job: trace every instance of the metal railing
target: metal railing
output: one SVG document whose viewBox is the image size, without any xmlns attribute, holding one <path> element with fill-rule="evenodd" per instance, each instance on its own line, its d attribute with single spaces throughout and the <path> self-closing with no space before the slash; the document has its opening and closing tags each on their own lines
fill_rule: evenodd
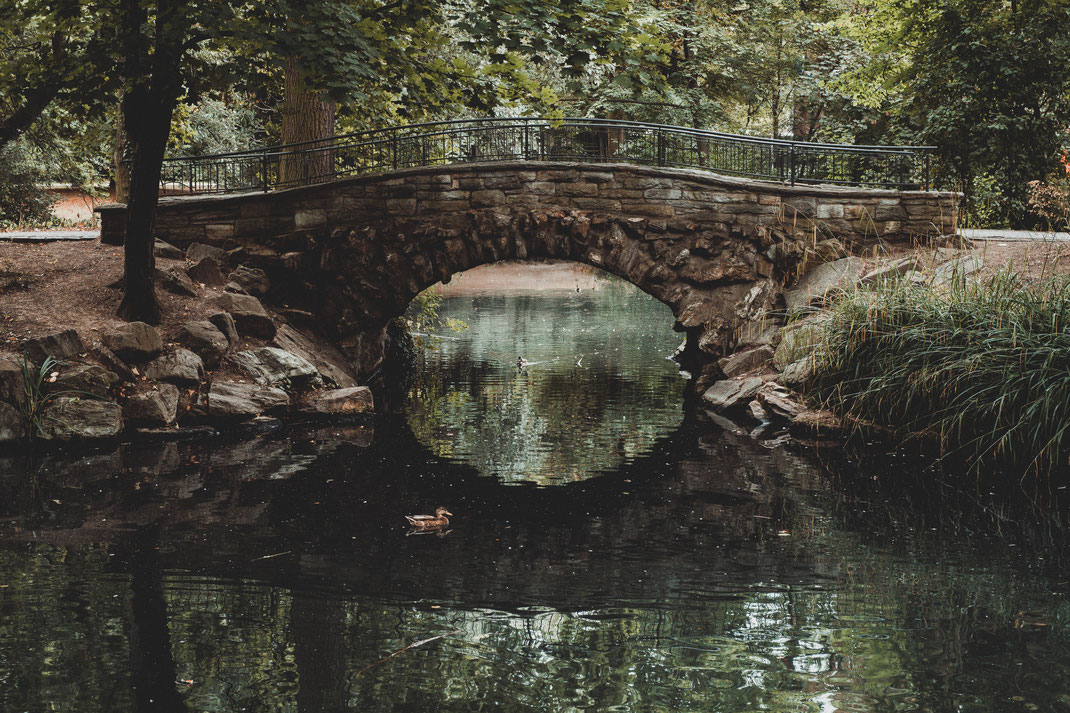
<svg viewBox="0 0 1070 713">
<path fill-rule="evenodd" d="M 193 194 L 267 191 L 404 168 L 477 162 L 518 161 L 617 163 L 700 169 L 726 175 L 798 184 L 832 184 L 865 187 L 930 190 L 929 163 L 934 147 L 903 147 L 827 144 L 760 138 L 682 127 L 603 119 L 482 118 L 399 126 L 274 147 L 230 153 L 165 159 L 161 181 L 161 194 Z"/>
</svg>

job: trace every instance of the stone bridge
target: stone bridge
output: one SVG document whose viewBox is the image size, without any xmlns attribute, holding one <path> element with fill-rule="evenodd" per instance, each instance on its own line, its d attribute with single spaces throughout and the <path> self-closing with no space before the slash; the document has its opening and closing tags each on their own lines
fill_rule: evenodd
<svg viewBox="0 0 1070 713">
<path fill-rule="evenodd" d="M 957 194 L 776 183 L 723 176 L 700 170 L 597 163 L 520 161 L 410 168 L 270 192 L 161 198 L 157 220 L 157 238 L 182 247 L 198 241 L 228 249 L 235 261 L 262 267 L 273 280 L 267 303 L 301 308 L 315 314 L 323 331 L 336 340 L 361 373 L 368 374 L 383 361 L 385 328 L 422 290 L 472 267 L 504 260 L 561 259 L 593 265 L 629 281 L 671 308 L 677 330 L 686 333 L 693 367 L 708 364 L 731 350 L 767 341 L 783 305 L 782 291 L 791 285 L 805 262 L 834 259 L 884 241 L 929 241 L 955 232 Z M 121 243 L 125 206 L 115 205 L 102 209 L 102 241 Z"/>
</svg>

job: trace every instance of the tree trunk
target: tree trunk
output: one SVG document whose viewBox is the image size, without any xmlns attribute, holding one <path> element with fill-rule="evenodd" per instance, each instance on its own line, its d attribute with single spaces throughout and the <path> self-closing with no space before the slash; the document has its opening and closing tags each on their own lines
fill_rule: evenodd
<svg viewBox="0 0 1070 713">
<path fill-rule="evenodd" d="M 299 185 L 325 179 L 333 174 L 333 152 L 321 140 L 334 136 L 336 105 L 325 93 L 309 90 L 304 73 L 295 57 L 289 57 L 286 62 L 284 99 L 282 113 L 281 130 L 283 143 L 315 142 L 301 148 L 303 153 L 281 157 L 278 179 L 281 185 Z"/>
<path fill-rule="evenodd" d="M 121 107 L 127 138 L 127 154 L 131 160 L 131 175 L 124 249 L 124 294 L 117 312 L 122 319 L 158 324 L 162 313 L 154 288 L 155 266 L 155 222 L 162 164 L 174 109 L 182 90 L 181 59 L 184 51 L 182 34 L 174 31 L 181 25 L 176 4 L 170 0 L 157 3 L 156 21 L 157 33 L 152 43 L 141 33 L 148 20 L 148 12 L 139 0 L 121 0 L 120 46 L 123 59 L 124 90 Z"/>
<path fill-rule="evenodd" d="M 127 136 L 125 128 L 124 113 L 122 108 L 123 94 L 120 90 L 119 99 L 119 105 L 116 115 L 116 131 L 113 146 L 113 162 L 115 193 L 115 203 L 128 203 L 130 195 L 131 170 L 128 153 Z"/>
</svg>

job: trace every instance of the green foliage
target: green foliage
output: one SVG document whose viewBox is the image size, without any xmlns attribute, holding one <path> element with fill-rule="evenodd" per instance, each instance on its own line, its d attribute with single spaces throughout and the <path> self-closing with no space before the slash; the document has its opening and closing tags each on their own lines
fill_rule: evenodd
<svg viewBox="0 0 1070 713">
<path fill-rule="evenodd" d="M 864 4 L 854 31 L 871 53 L 872 61 L 854 71 L 850 84 L 859 99 L 885 113 L 888 123 L 885 133 L 913 143 L 936 144 L 940 149 L 935 176 L 947 187 L 957 187 L 966 194 L 968 219 L 1028 227 L 1036 222 L 1028 206 L 1029 181 L 1042 179 L 1053 171 L 1070 137 L 1070 32 L 1070 5 L 1060 0 L 1026 0 L 1008 3 L 982 3 L 968 0 L 871 0 Z"/>
<path fill-rule="evenodd" d="M 0 227 L 18 228 L 30 224 L 45 222 L 52 216 L 52 202 L 42 187 L 47 174 L 35 160 L 23 141 L 6 144 L 0 150 Z"/>
<path fill-rule="evenodd" d="M 30 439 L 42 432 L 41 419 L 48 403 L 55 397 L 65 392 L 50 392 L 48 387 L 55 379 L 53 373 L 64 363 L 48 355 L 38 368 L 33 363 L 24 358 L 19 361 L 23 379 L 24 398 L 17 404 L 22 420 L 27 430 L 25 436 Z"/>
<path fill-rule="evenodd" d="M 1022 474 L 1041 474 L 1066 466 L 1070 448 L 1070 421 L 1065 413 L 1070 400 L 1070 282 L 1055 279 L 1038 286 L 1025 286 L 1009 273 L 978 283 L 958 279 L 945 291 L 903 281 L 844 298 L 832 310 L 825 343 L 819 353 L 815 391 L 834 411 L 891 426 L 904 435 L 938 439 L 944 459 L 954 467 L 963 462 L 978 471 L 998 464 Z"/>
</svg>

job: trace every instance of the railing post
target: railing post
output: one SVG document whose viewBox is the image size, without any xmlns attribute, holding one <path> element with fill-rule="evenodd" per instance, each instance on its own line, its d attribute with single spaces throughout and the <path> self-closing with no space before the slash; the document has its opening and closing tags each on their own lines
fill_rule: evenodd
<svg viewBox="0 0 1070 713">
<path fill-rule="evenodd" d="M 529 155 L 529 133 L 530 125 L 526 118 L 523 125 L 523 138 L 522 142 L 523 148 L 523 159 L 528 161 Z"/>
<path fill-rule="evenodd" d="M 195 192 L 193 181 L 194 181 L 194 170 L 193 166 L 194 164 L 193 160 L 188 162 L 189 170 L 189 182 L 188 180 L 189 187 L 189 191 L 191 194 Z"/>
<path fill-rule="evenodd" d="M 790 172 L 790 185 L 795 186 L 796 174 L 795 149 L 795 145 L 793 142 L 790 146 L 789 160 Z"/>
<path fill-rule="evenodd" d="M 393 169 L 397 169 L 399 165 L 399 159 L 398 161 L 399 151 L 399 141 L 396 129 L 393 133 L 392 141 L 393 165 Z"/>
<path fill-rule="evenodd" d="M 931 190 L 931 181 L 930 166 L 931 152 L 926 149 L 925 154 L 924 178 L 925 182 L 925 190 Z"/>
<path fill-rule="evenodd" d="M 664 133 L 661 129 L 658 129 L 656 134 L 657 138 L 657 159 L 659 167 L 664 167 L 666 164 L 666 145 Z"/>
<path fill-rule="evenodd" d="M 269 192 L 268 157 L 266 150 L 262 155 L 261 165 L 262 175 L 262 187 L 264 192 Z"/>
</svg>

